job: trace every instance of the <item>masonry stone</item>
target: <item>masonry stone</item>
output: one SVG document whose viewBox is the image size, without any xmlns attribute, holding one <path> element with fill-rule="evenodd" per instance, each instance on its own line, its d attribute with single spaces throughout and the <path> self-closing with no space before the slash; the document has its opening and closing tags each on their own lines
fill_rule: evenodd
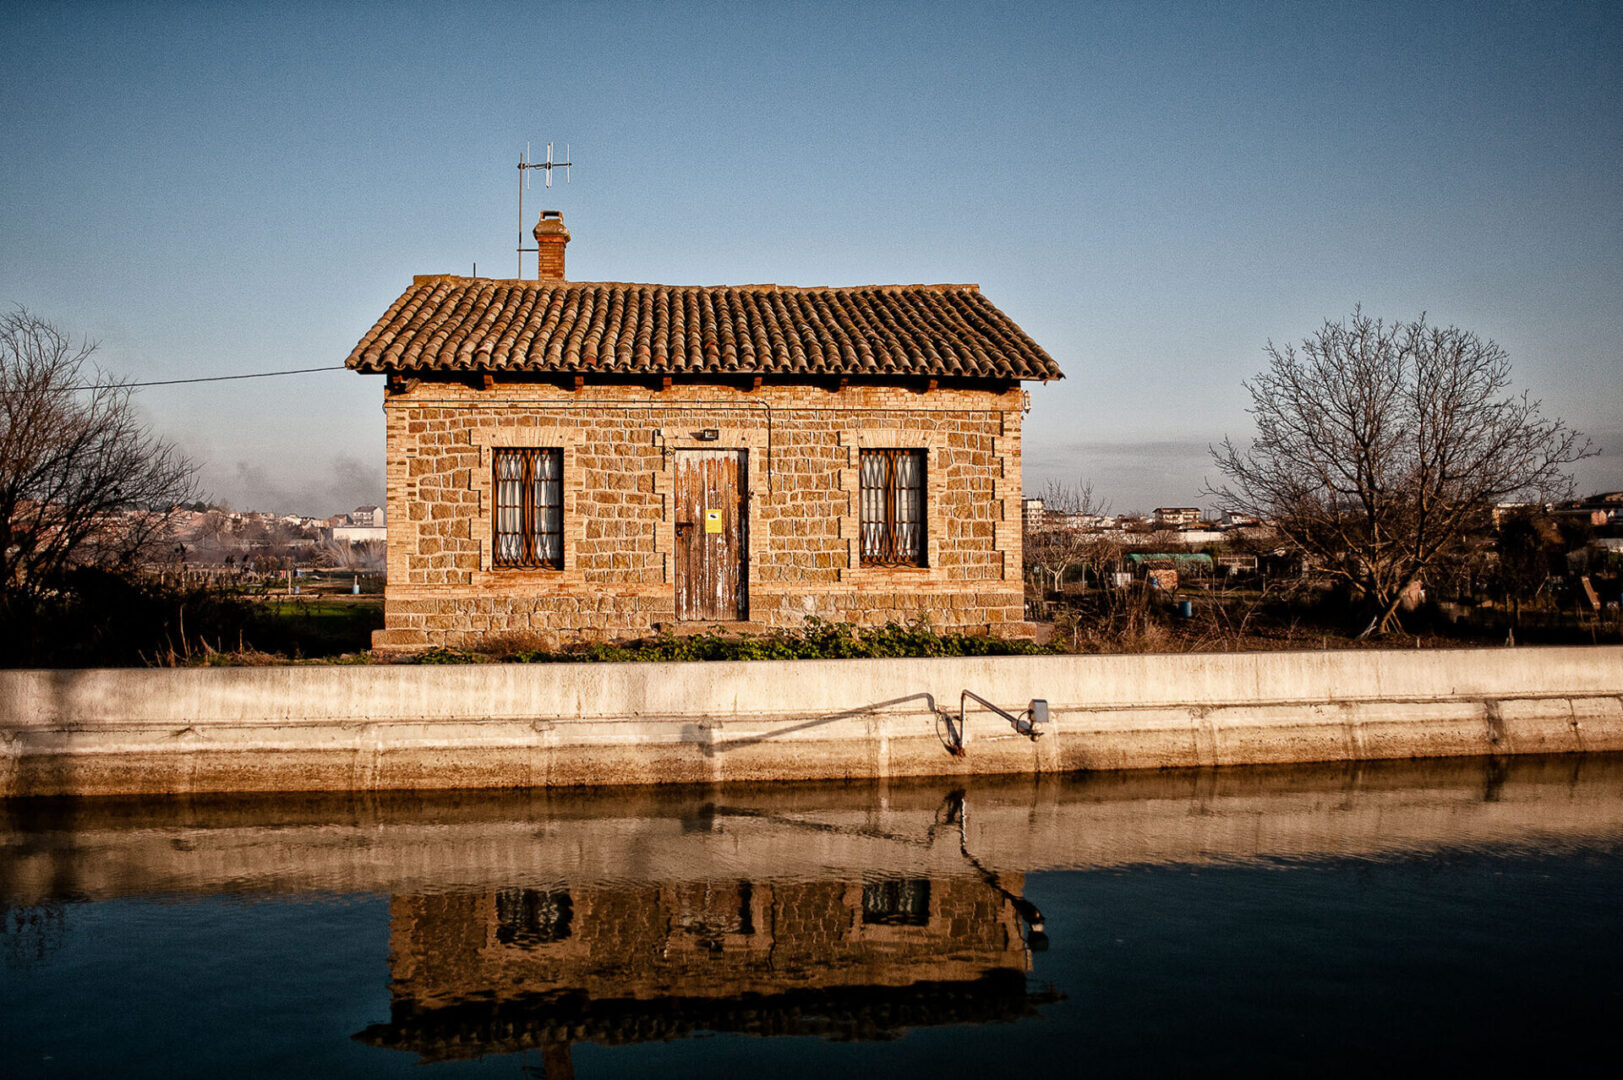
<svg viewBox="0 0 1623 1080">
<path fill-rule="evenodd" d="M 985 630 L 1018 621 L 1021 604 L 1019 530 L 993 526 L 1018 519 L 1021 394 L 1007 389 L 935 389 L 922 393 L 870 386 L 838 388 L 784 385 L 746 390 L 706 384 L 659 389 L 624 386 L 593 387 L 591 407 L 567 387 L 532 383 L 483 387 L 450 381 L 426 381 L 391 391 L 386 398 L 387 453 L 388 473 L 389 563 L 385 623 L 374 644 L 387 649 L 472 644 L 496 634 L 532 629 L 558 637 L 636 638 L 676 626 L 674 592 L 673 451 L 684 449 L 737 449 L 747 453 L 745 509 L 748 549 L 742 568 L 749 629 L 799 628 L 808 614 L 872 626 L 894 619 L 924 617 L 942 629 Z M 493 447 L 541 447 L 562 449 L 565 548 L 562 568 L 510 570 L 493 567 Z M 857 562 L 858 456 L 862 448 L 917 448 L 927 455 L 925 504 L 928 556 L 923 567 L 871 568 Z M 716 441 L 697 441 L 695 433 L 708 428 L 723 433 Z"/>
</svg>

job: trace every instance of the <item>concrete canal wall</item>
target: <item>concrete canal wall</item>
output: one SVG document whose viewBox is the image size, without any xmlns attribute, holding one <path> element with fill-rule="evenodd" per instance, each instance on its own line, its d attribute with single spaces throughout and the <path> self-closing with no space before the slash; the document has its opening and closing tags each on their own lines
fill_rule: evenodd
<svg viewBox="0 0 1623 1080">
<path fill-rule="evenodd" d="M 0 672 L 0 795 L 525 787 L 983 774 L 1623 750 L 1623 647 L 1311 652 L 723 663 L 304 667 Z M 1019 735 L 1002 717 L 972 704 L 960 731 L 958 713 L 964 689 L 1017 713 L 1032 699 L 1048 700 L 1051 714 L 1036 740 Z"/>
</svg>

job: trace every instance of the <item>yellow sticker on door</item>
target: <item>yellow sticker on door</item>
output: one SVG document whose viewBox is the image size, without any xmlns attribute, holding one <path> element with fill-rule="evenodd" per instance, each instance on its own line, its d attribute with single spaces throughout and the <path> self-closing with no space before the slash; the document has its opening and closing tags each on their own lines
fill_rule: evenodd
<svg viewBox="0 0 1623 1080">
<path fill-rule="evenodd" d="M 705 532 L 708 534 L 714 533 L 718 534 L 723 531 L 722 520 L 722 513 L 720 509 L 705 510 Z"/>
</svg>

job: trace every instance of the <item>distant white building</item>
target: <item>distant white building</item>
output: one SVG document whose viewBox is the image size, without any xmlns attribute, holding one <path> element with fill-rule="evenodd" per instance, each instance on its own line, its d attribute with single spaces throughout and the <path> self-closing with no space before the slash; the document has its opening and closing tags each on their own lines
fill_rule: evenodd
<svg viewBox="0 0 1623 1080">
<path fill-rule="evenodd" d="M 1105 521 L 1100 515 L 1085 513 L 1065 513 L 1049 510 L 1045 515 L 1048 527 L 1076 531 L 1096 531 L 1102 527 Z"/>
<path fill-rule="evenodd" d="M 1198 507 L 1159 507 L 1154 509 L 1151 517 L 1156 528 L 1179 528 L 1185 526 L 1197 525 L 1201 519 L 1201 513 Z"/>
<path fill-rule="evenodd" d="M 350 525 L 346 526 L 337 526 L 332 529 L 332 537 L 335 541 L 353 544 L 372 541 L 385 542 L 387 535 L 387 530 L 385 526 L 379 525 Z"/>
<path fill-rule="evenodd" d="M 1184 529 L 1180 531 L 1179 539 L 1181 543 L 1191 546 L 1220 543 L 1225 539 L 1225 535 L 1222 531 L 1211 529 Z"/>
<path fill-rule="evenodd" d="M 376 526 L 381 527 L 385 525 L 385 511 L 382 507 L 374 505 L 356 507 L 349 515 L 350 521 L 353 526 Z"/>
</svg>

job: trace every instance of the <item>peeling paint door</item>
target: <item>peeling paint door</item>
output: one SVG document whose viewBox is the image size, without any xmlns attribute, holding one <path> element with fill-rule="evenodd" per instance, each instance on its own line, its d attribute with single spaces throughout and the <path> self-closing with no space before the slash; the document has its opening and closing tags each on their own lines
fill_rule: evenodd
<svg viewBox="0 0 1623 1080">
<path fill-rule="evenodd" d="M 675 605 L 677 619 L 734 621 L 746 619 L 745 565 L 747 554 L 747 504 L 740 494 L 747 490 L 747 450 L 679 450 L 674 453 Z"/>
</svg>

